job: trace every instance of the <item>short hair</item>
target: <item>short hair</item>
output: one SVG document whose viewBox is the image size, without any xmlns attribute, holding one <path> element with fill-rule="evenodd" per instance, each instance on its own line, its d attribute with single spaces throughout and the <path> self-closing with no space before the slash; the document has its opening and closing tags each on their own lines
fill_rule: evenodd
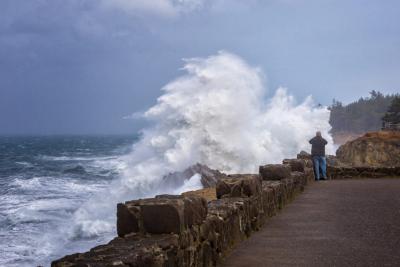
<svg viewBox="0 0 400 267">
<path fill-rule="evenodd" d="M 322 136 L 321 131 L 317 131 L 316 134 L 316 136 Z"/>
</svg>

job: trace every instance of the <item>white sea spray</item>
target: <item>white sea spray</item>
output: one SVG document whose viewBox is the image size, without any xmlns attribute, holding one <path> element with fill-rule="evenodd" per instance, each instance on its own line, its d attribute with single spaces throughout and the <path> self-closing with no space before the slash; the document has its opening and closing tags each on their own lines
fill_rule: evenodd
<svg viewBox="0 0 400 267">
<path fill-rule="evenodd" d="M 92 237 L 106 232 L 115 234 L 115 208 L 117 202 L 144 197 L 151 197 L 157 194 L 179 192 L 183 184 L 170 184 L 162 178 L 167 174 L 176 171 L 181 171 L 193 164 L 200 163 L 227 173 L 256 173 L 259 165 L 267 163 L 277 163 L 285 158 L 294 157 L 301 150 L 310 150 L 309 140 L 318 129 L 329 140 L 328 152 L 334 152 L 332 139 L 328 132 L 331 128 L 329 124 L 329 110 L 325 107 L 316 107 L 311 97 L 307 97 L 302 103 L 297 104 L 293 96 L 289 95 L 286 89 L 278 88 L 272 98 L 265 100 L 267 91 L 264 85 L 264 76 L 259 68 L 252 67 L 239 57 L 225 51 L 206 58 L 185 59 L 184 75 L 169 83 L 162 89 L 163 93 L 158 99 L 156 104 L 142 115 L 151 122 L 153 126 L 143 130 L 142 139 L 134 145 L 131 153 L 124 158 L 127 167 L 119 179 L 114 182 L 106 191 L 94 197 L 75 213 L 72 235 L 77 234 Z M 192 189 L 200 188 L 200 183 L 193 183 Z"/>
</svg>

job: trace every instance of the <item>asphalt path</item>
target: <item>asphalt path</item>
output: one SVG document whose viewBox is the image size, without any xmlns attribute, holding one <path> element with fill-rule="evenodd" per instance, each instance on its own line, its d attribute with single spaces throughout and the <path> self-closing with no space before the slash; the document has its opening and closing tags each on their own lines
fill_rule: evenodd
<svg viewBox="0 0 400 267">
<path fill-rule="evenodd" d="M 337 180 L 316 182 L 311 185 L 291 203 L 275 216 L 269 219 L 262 229 L 240 244 L 228 256 L 223 266 L 227 267 L 312 266 L 400 266 L 400 179 L 358 179 L 356 180 Z"/>
</svg>

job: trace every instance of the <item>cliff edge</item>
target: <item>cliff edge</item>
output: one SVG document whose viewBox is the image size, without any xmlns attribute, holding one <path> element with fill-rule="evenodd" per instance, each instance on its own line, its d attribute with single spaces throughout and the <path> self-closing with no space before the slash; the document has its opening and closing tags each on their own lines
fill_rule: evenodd
<svg viewBox="0 0 400 267">
<path fill-rule="evenodd" d="M 354 140 L 350 141 L 339 147 L 336 154 L 339 161 L 353 166 L 388 167 L 400 166 L 400 131 L 380 131 L 378 132 L 371 132 Z"/>
</svg>

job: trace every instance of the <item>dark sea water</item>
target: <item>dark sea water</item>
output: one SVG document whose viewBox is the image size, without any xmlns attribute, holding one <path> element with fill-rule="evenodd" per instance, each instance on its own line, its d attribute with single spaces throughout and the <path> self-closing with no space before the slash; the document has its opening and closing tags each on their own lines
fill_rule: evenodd
<svg viewBox="0 0 400 267">
<path fill-rule="evenodd" d="M 111 182 L 117 178 L 125 166 L 122 156 L 130 152 L 133 143 L 137 140 L 137 136 L 68 136 L 40 137 L 2 136 L 0 140 L 0 266 L 27 266 L 48 265 L 50 261 L 65 254 L 88 248 L 95 244 L 106 240 L 96 239 L 72 240 L 64 230 L 74 212 L 95 193 L 105 189 Z"/>
</svg>

